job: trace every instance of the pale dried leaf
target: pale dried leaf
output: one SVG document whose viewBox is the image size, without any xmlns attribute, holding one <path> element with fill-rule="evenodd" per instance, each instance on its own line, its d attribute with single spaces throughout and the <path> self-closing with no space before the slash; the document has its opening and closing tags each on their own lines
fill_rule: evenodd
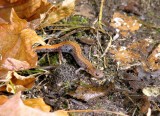
<svg viewBox="0 0 160 116">
<path fill-rule="evenodd" d="M 20 61 L 13 58 L 7 58 L 2 65 L 2 67 L 8 69 L 6 70 L 10 70 L 13 71 L 11 70 L 19 71 L 17 70 L 22 70 L 30 68 L 30 65 L 25 61 Z"/>
<path fill-rule="evenodd" d="M 120 48 L 115 48 L 109 51 L 115 56 L 113 56 L 115 60 L 116 60 L 118 65 L 120 69 L 127 69 L 133 66 L 138 65 L 142 65 L 145 70 L 147 71 L 149 69 L 147 68 L 152 69 L 154 68 L 159 69 L 156 67 L 159 67 L 159 63 L 154 63 L 158 60 L 154 58 L 156 57 L 151 57 L 150 55 L 149 59 L 146 59 L 145 55 L 146 57 L 148 53 L 147 47 L 148 48 L 153 42 L 153 40 L 151 39 L 142 39 L 142 40 L 135 42 L 134 42 L 126 47 L 122 46 L 118 47 Z M 155 50 L 156 52 L 157 54 L 157 49 Z M 153 65 L 148 65 L 148 64 L 152 64 Z M 155 54 L 155 52 L 152 53 Z M 154 56 L 156 55 L 151 55 Z M 148 62 L 149 61 L 151 62 Z"/>
<path fill-rule="evenodd" d="M 95 17 L 95 13 L 96 15 L 95 11 L 96 12 L 93 7 L 93 6 L 86 4 L 82 4 L 84 5 L 79 5 L 75 7 L 75 11 L 76 9 L 75 14 L 77 15 L 81 15 L 86 17 L 90 19 L 96 18 Z M 79 2 L 81 2 L 80 0 Z"/>
<path fill-rule="evenodd" d="M 49 112 L 51 109 L 51 107 L 45 104 L 45 103 L 42 98 L 36 98 L 32 99 L 28 99 L 24 100 L 23 101 L 24 104 L 33 108 L 39 109 L 45 112 Z"/>
<path fill-rule="evenodd" d="M 0 90 L 1 91 L 6 91 L 12 93 L 18 93 L 16 92 L 27 90 L 32 88 L 35 82 L 35 75 L 23 76 L 20 75 L 13 71 L 8 71 L 8 73 L 5 80 L 2 80 L 6 83 L 3 85 L 1 85 Z"/>
<path fill-rule="evenodd" d="M 11 0 L 9 1 L 5 0 L 1 0 L 0 3 L 0 17 L 6 21 L 6 22 L 10 22 L 10 11 L 13 7 L 14 9 L 20 18 L 27 19 L 25 20 L 30 21 L 32 20 L 40 17 L 40 14 L 46 12 L 51 6 L 51 4 L 45 0 Z"/>
<path fill-rule="evenodd" d="M 150 56 L 148 58 L 148 62 L 151 70 L 152 68 L 153 72 L 155 70 L 159 70 L 160 68 L 160 43 L 152 52 Z"/>
<path fill-rule="evenodd" d="M 11 76 L 9 77 L 11 78 L 10 81 L 12 82 L 12 86 L 11 83 L 6 84 L 6 90 L 7 92 L 16 93 L 20 91 L 25 91 L 23 90 L 31 89 L 33 86 L 35 82 L 35 75 L 23 76 L 20 75 L 15 72 L 10 73 Z"/>
<path fill-rule="evenodd" d="M 158 86 L 156 87 L 147 87 L 143 88 L 142 92 L 147 96 L 151 96 L 156 97 L 159 95 L 160 95 L 160 87 Z"/>
<path fill-rule="evenodd" d="M 118 13 L 120 12 L 115 12 L 113 15 L 113 19 L 112 17 L 110 25 L 115 28 L 121 31 L 120 32 L 124 37 L 125 35 L 125 37 L 129 35 L 129 32 L 132 32 L 133 33 L 141 27 L 141 24 L 132 16 L 127 16 L 126 14 Z"/>
<path fill-rule="evenodd" d="M 42 110 L 32 108 L 27 106 L 23 104 L 22 100 L 20 98 L 21 93 L 19 92 L 2 105 L 0 106 L 0 110 L 1 116 L 11 116 L 9 115 L 16 116 L 68 116 L 68 113 L 67 112 L 62 110 L 51 113 L 40 111 Z"/>
<path fill-rule="evenodd" d="M 105 95 L 109 93 L 114 87 L 114 85 L 110 83 L 110 84 L 107 85 L 109 86 L 101 86 L 97 87 L 90 85 L 80 86 L 79 85 L 75 91 L 72 91 L 68 93 L 69 95 L 76 98 L 76 99 L 80 99 L 85 101 L 89 101 L 89 100 L 104 96 Z"/>
<path fill-rule="evenodd" d="M 52 6 L 46 13 L 41 15 L 41 22 L 40 26 L 43 27 L 49 26 L 58 21 L 71 15 L 71 14 L 74 10 L 75 4 L 75 0 L 64 0 L 63 2 L 56 6 Z"/>
<path fill-rule="evenodd" d="M 0 95 L 0 105 L 4 104 L 8 99 L 8 97 L 4 95 Z"/>
<path fill-rule="evenodd" d="M 35 43 L 45 44 L 42 40 L 42 38 L 35 33 L 35 31 L 28 28 L 28 23 L 24 20 L 19 18 L 14 11 L 15 10 L 12 10 L 10 16 L 10 22 L 12 23 L 6 24 L 0 23 L 0 36 L 1 34 L 0 41 L 1 44 L 0 49 L 0 53 L 1 57 L 0 62 L 0 78 L 5 78 L 7 70 L 17 70 L 29 68 L 37 66 L 36 65 L 37 59 L 38 59 L 36 54 L 32 49 L 32 45 Z M 14 59 L 13 61 L 14 58 L 18 63 L 14 63 Z M 10 63 L 10 65 L 7 64 Z M 12 60 L 10 59 L 13 58 Z M 26 66 L 25 64 L 26 61 Z M 3 65 L 4 67 L 2 67 Z M 3 68 L 5 67 L 5 69 Z"/>
</svg>

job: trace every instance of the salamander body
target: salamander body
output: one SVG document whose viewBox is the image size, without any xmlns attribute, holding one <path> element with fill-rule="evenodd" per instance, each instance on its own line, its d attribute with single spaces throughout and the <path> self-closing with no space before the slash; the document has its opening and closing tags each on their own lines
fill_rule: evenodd
<svg viewBox="0 0 160 116">
<path fill-rule="evenodd" d="M 94 67 L 91 62 L 82 55 L 82 52 L 80 47 L 79 44 L 75 43 L 77 42 L 67 41 L 65 41 L 58 44 L 52 45 L 51 46 L 49 45 L 41 46 L 34 48 L 34 51 L 39 52 L 57 52 L 61 51 L 59 52 L 69 53 L 73 56 L 79 66 L 85 70 L 85 71 L 89 73 L 93 76 L 99 78 L 103 77 L 104 76 L 102 71 L 99 70 Z"/>
</svg>

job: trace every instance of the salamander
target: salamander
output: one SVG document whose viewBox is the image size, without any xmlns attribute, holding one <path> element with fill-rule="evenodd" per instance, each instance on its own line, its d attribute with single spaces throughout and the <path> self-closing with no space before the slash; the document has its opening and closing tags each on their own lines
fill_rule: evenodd
<svg viewBox="0 0 160 116">
<path fill-rule="evenodd" d="M 82 51 L 79 45 L 80 44 L 75 43 L 77 42 L 67 41 L 65 41 L 58 44 L 50 45 L 48 45 L 40 46 L 32 49 L 38 53 L 39 52 L 62 52 L 71 54 L 74 58 L 79 66 L 85 70 L 87 72 L 93 76 L 97 78 L 102 78 L 104 75 L 102 71 L 97 69 L 93 66 L 91 62 L 82 55 Z"/>
</svg>

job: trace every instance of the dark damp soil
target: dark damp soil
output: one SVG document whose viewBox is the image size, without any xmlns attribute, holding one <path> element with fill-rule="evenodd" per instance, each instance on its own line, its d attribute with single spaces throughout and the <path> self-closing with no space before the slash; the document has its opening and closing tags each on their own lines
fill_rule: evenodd
<svg viewBox="0 0 160 116">
<path fill-rule="evenodd" d="M 104 0 L 104 4 L 102 18 L 102 22 L 104 23 L 103 28 L 106 33 L 101 32 L 98 26 L 95 22 L 98 18 L 101 0 L 77 0 L 76 3 L 75 13 L 71 16 L 64 20 L 63 20 L 55 26 L 51 26 L 44 29 L 44 30 L 48 35 L 53 35 L 54 39 L 47 38 L 47 42 L 51 44 L 55 44 L 65 40 L 75 41 L 80 45 L 83 52 L 84 56 L 90 60 L 94 66 L 103 71 L 105 76 L 101 79 L 97 79 L 93 77 L 85 71 L 80 71 L 76 75 L 76 70 L 80 68 L 77 64 L 74 58 L 69 54 L 63 53 L 63 60 L 59 63 L 58 53 L 43 53 L 39 54 L 39 65 L 44 69 L 48 71 L 48 73 L 38 77 L 35 86 L 29 91 L 25 91 L 24 93 L 28 98 L 37 97 L 42 97 L 47 104 L 51 106 L 53 111 L 61 109 L 68 110 L 85 110 L 89 109 L 96 110 L 103 110 L 122 113 L 128 115 L 137 116 L 141 116 L 146 115 L 150 107 L 153 116 L 157 116 L 160 115 L 159 110 L 160 112 L 160 95 L 156 97 L 146 97 L 142 92 L 142 88 L 150 86 L 156 86 L 160 85 L 160 73 L 155 73 L 154 80 L 151 76 L 151 72 L 145 72 L 142 67 L 138 66 L 133 67 L 126 70 L 120 70 L 117 65 L 116 61 L 112 58 L 109 52 L 106 53 L 105 57 L 101 58 L 101 56 L 108 45 L 109 41 L 109 34 L 113 37 L 116 33 L 115 29 L 110 26 L 112 16 L 115 11 L 124 12 L 131 16 L 134 16 L 142 21 L 143 21 L 143 26 L 139 30 L 134 33 L 131 33 L 129 37 L 125 38 L 120 35 L 118 39 L 112 42 L 112 45 L 119 46 L 126 46 L 134 42 L 142 39 L 151 38 L 156 42 L 160 42 L 160 0 L 113 0 Z M 84 112 L 80 113 L 71 113 L 71 115 L 76 116 L 102 116 L 117 115 L 113 113 L 101 112 L 96 111 L 87 113 Z M 67 24 L 71 27 L 65 27 L 58 26 L 61 24 Z M 137 78 L 140 78 L 138 75 L 144 75 L 138 81 Z M 69 31 L 61 31 L 66 28 Z M 43 32 L 39 31 L 36 33 L 40 34 Z M 130 80 L 125 78 L 132 78 Z M 94 27 L 95 29 L 89 27 Z"/>
</svg>

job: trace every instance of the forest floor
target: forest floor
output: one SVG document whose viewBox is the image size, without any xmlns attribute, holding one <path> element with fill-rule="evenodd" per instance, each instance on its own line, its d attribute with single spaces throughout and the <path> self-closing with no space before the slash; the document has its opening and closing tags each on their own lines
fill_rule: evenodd
<svg viewBox="0 0 160 116">
<path fill-rule="evenodd" d="M 144 91 L 153 88 L 159 90 L 160 80 L 160 70 L 158 66 L 160 61 L 150 60 L 150 57 L 156 50 L 159 45 L 160 39 L 160 1 L 156 0 L 152 1 L 148 0 L 104 0 L 103 9 L 100 11 L 101 4 L 101 0 L 77 0 L 76 3 L 75 11 L 73 15 L 55 24 L 44 29 L 45 33 L 49 36 L 53 34 L 54 38 L 50 39 L 46 38 L 46 42 L 50 42 L 50 44 L 55 44 L 67 40 L 76 42 L 80 45 L 84 55 L 96 68 L 101 70 L 105 73 L 103 79 L 98 79 L 92 76 L 85 71 L 79 71 L 77 75 L 75 72 L 79 67 L 77 64 L 75 59 L 69 54 L 63 52 L 63 60 L 60 64 L 57 53 L 39 53 L 39 64 L 43 69 L 48 70 L 49 73 L 37 77 L 36 84 L 30 91 L 23 92 L 28 98 L 39 97 L 43 97 L 45 102 L 52 107 L 52 111 L 61 109 L 70 110 L 85 110 L 90 109 L 96 111 L 85 113 L 87 112 L 72 113 L 73 116 L 101 116 L 116 115 L 115 113 L 121 112 L 124 114 L 135 116 L 140 116 L 145 115 L 151 110 L 153 116 L 157 116 L 160 115 L 160 93 L 156 93 L 152 96 Z M 125 27 L 126 22 L 123 27 L 117 29 L 114 23 L 119 19 L 113 18 L 115 17 L 127 18 L 129 24 L 136 20 L 135 25 L 138 21 L 138 27 Z M 36 31 L 40 36 L 43 32 L 41 31 Z M 111 113 L 101 111 L 101 110 L 112 111 Z M 121 53 L 122 48 L 125 52 Z M 103 20 L 97 20 L 101 18 Z"/>
</svg>

